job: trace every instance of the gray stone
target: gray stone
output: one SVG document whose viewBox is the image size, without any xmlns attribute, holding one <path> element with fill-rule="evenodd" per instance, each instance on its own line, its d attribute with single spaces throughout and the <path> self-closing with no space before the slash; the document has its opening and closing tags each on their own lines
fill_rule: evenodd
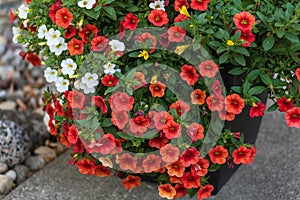
<svg viewBox="0 0 300 200">
<path fill-rule="evenodd" d="M 0 35 L 0 54 L 1 54 L 5 51 L 7 42 L 7 40 L 4 36 Z"/>
<path fill-rule="evenodd" d="M 56 154 L 55 150 L 54 150 L 50 148 L 45 146 L 40 146 L 42 147 L 37 147 L 39 148 L 35 149 L 34 153 L 37 155 L 41 155 L 46 163 L 48 163 L 55 159 L 56 158 Z"/>
<path fill-rule="evenodd" d="M 15 171 L 14 170 L 10 170 L 8 171 L 3 175 L 5 175 L 9 177 L 14 181 L 16 180 L 17 175 Z"/>
<path fill-rule="evenodd" d="M 12 101 L 6 101 L 2 103 L 0 103 L 0 109 L 3 110 L 16 110 L 17 105 L 16 102 Z"/>
<path fill-rule="evenodd" d="M 0 163 L 0 174 L 5 173 L 8 169 L 8 167 L 6 163 Z"/>
<path fill-rule="evenodd" d="M 2 162 L 8 164 L 9 166 L 13 166 L 22 162 L 23 162 L 29 153 L 30 146 L 30 142 L 28 134 L 27 134 L 21 126 L 16 123 L 12 121 L 6 120 L 0 120 L 0 162 Z"/>
<path fill-rule="evenodd" d="M 39 170 L 43 168 L 45 164 L 45 162 L 42 156 L 38 155 L 39 156 L 32 156 L 28 157 L 25 161 L 25 165 L 29 167 L 31 170 L 36 171 L 34 170 Z"/>
<path fill-rule="evenodd" d="M 23 165 L 16 165 L 13 169 L 17 174 L 16 181 L 15 181 L 17 185 L 18 185 L 25 181 L 29 172 L 30 172 L 30 170 L 27 166 Z"/>
<path fill-rule="evenodd" d="M 0 194 L 7 194 L 12 190 L 14 183 L 13 185 L 13 180 L 9 177 L 4 175 L 0 175 Z"/>
</svg>

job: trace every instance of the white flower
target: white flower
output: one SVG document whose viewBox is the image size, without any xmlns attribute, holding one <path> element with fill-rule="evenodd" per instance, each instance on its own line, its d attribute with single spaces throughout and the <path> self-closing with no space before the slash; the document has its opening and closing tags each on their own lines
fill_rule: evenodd
<svg viewBox="0 0 300 200">
<path fill-rule="evenodd" d="M 67 91 L 68 89 L 69 84 L 70 84 L 69 80 L 62 78 L 64 77 L 59 77 L 56 82 L 57 91 L 62 93 L 63 92 Z"/>
<path fill-rule="evenodd" d="M 82 76 L 82 83 L 86 84 L 88 87 L 92 87 L 97 86 L 99 82 L 98 79 L 98 75 L 94 73 L 92 74 L 88 72 L 88 74 L 87 72 L 83 78 Z"/>
<path fill-rule="evenodd" d="M 12 43 L 18 43 L 18 37 L 21 36 L 21 29 L 18 27 L 12 27 L 13 37 L 12 41 L 14 42 Z"/>
<path fill-rule="evenodd" d="M 29 11 L 29 8 L 27 6 L 23 5 L 22 5 L 18 8 L 18 14 L 19 18 L 23 19 L 27 19 Z"/>
<path fill-rule="evenodd" d="M 77 65 L 72 59 L 68 58 L 68 59 L 62 61 L 61 65 L 62 69 L 62 73 L 65 75 L 69 75 L 70 76 L 74 75 L 76 68 L 77 70 Z"/>
<path fill-rule="evenodd" d="M 55 45 L 51 45 L 50 48 L 50 50 L 53 54 L 54 52 L 56 56 L 62 55 L 61 54 L 62 52 L 68 49 L 67 44 L 67 42 L 66 44 L 64 38 L 60 37 L 58 39 L 59 43 Z"/>
<path fill-rule="evenodd" d="M 114 69 L 116 65 L 110 62 L 109 62 L 103 66 L 105 70 L 104 71 L 105 74 L 110 74 L 112 75 L 117 71 Z"/>
<path fill-rule="evenodd" d="M 27 20 L 24 20 L 23 25 L 25 27 L 27 27 L 30 20 L 29 19 L 25 19 Z"/>
<path fill-rule="evenodd" d="M 123 51 L 125 50 L 125 46 L 123 42 L 121 42 L 118 40 L 113 40 L 109 42 L 109 44 L 111 47 L 113 51 Z"/>
<path fill-rule="evenodd" d="M 96 89 L 95 91 L 95 87 L 91 87 L 84 83 L 81 83 L 80 86 L 81 86 L 80 89 L 82 89 L 85 94 L 94 93 L 95 93 Z"/>
<path fill-rule="evenodd" d="M 56 31 L 52 28 L 47 32 L 49 33 L 46 33 L 47 44 L 48 46 L 57 45 L 59 43 L 59 39 L 61 34 L 59 30 L 56 30 Z"/>
<path fill-rule="evenodd" d="M 101 162 L 103 166 L 113 168 L 113 164 L 111 160 L 109 159 L 111 158 L 103 157 L 99 157 L 99 161 Z"/>
<path fill-rule="evenodd" d="M 58 77 L 57 78 L 58 73 L 57 70 L 53 69 L 52 70 L 49 66 L 44 72 L 44 77 L 45 77 L 47 82 L 52 83 L 52 82 L 56 82 L 56 81 Z"/>
<path fill-rule="evenodd" d="M 165 10 L 164 6 L 165 8 L 164 1 L 161 1 L 159 0 L 151 3 L 150 3 L 149 7 L 152 9 L 162 10 L 165 11 Z"/>
<path fill-rule="evenodd" d="M 80 90 L 81 88 L 82 83 L 81 80 L 77 80 L 74 82 L 74 86 L 76 90 Z"/>
<path fill-rule="evenodd" d="M 82 0 L 78 2 L 78 6 L 82 8 L 91 9 L 93 8 L 93 5 L 97 2 L 94 0 Z"/>
<path fill-rule="evenodd" d="M 42 39 L 43 38 L 45 37 L 48 32 L 46 25 L 41 25 L 43 26 L 39 27 L 38 32 L 38 38 Z"/>
</svg>

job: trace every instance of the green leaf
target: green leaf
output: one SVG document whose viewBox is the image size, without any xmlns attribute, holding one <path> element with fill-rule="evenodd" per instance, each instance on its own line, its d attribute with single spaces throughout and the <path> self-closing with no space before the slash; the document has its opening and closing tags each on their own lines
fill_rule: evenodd
<svg viewBox="0 0 300 200">
<path fill-rule="evenodd" d="M 276 35 L 280 38 L 281 38 L 287 33 L 285 32 L 287 31 L 283 30 L 280 29 L 276 31 Z"/>
<path fill-rule="evenodd" d="M 296 42 L 295 43 L 299 42 L 298 34 L 295 32 L 290 32 L 288 33 L 287 33 L 284 35 L 286 39 L 287 39 L 292 42 Z"/>
<path fill-rule="evenodd" d="M 275 42 L 274 36 L 270 36 L 266 38 L 265 38 L 263 42 L 263 47 L 265 51 L 269 51 L 274 46 Z"/>
<path fill-rule="evenodd" d="M 235 86 L 231 87 L 232 90 L 237 93 L 240 94 L 242 93 L 242 88 L 239 86 Z"/>
<path fill-rule="evenodd" d="M 53 118 L 59 122 L 63 121 L 64 117 L 60 116 L 53 116 L 55 117 Z"/>
<path fill-rule="evenodd" d="M 226 52 L 220 56 L 219 59 L 219 64 L 222 64 L 227 62 L 229 58 L 229 56 L 228 52 Z"/>
<path fill-rule="evenodd" d="M 100 15 L 100 11 L 95 11 L 95 9 L 90 9 L 92 10 L 84 10 L 84 13 L 88 16 L 96 20 L 98 19 Z"/>
<path fill-rule="evenodd" d="M 104 0 L 103 4 L 106 4 L 107 5 L 112 3 L 116 1 L 117 0 Z"/>
<path fill-rule="evenodd" d="M 215 172 L 219 170 L 222 165 L 218 164 L 214 164 L 210 166 L 208 170 L 210 172 Z"/>
<path fill-rule="evenodd" d="M 111 118 L 106 118 L 102 121 L 101 126 L 102 127 L 108 127 L 113 126 L 113 123 L 111 122 Z"/>
<path fill-rule="evenodd" d="M 274 103 L 273 105 L 269 107 L 267 111 L 270 112 L 276 111 L 278 108 L 278 107 L 277 103 Z"/>
<path fill-rule="evenodd" d="M 249 81 L 253 81 L 257 79 L 261 72 L 261 70 L 259 69 L 258 69 L 251 71 L 247 76 L 247 78 Z"/>
<path fill-rule="evenodd" d="M 262 93 L 266 88 L 263 86 L 258 86 L 251 88 L 248 93 L 250 93 L 248 94 L 252 96 L 253 95 L 257 95 Z"/>
<path fill-rule="evenodd" d="M 243 87 L 243 94 L 247 95 L 248 97 L 248 92 L 251 86 L 249 82 L 246 80 L 244 83 L 242 89 Z"/>
<path fill-rule="evenodd" d="M 188 193 L 190 198 L 193 198 L 196 194 L 198 191 L 198 189 L 194 188 L 190 189 L 187 189 L 187 193 Z"/>
<path fill-rule="evenodd" d="M 259 74 L 260 77 L 264 84 L 265 83 L 267 85 L 271 85 L 272 83 L 272 81 L 268 74 Z"/>
<path fill-rule="evenodd" d="M 244 73 L 246 71 L 242 68 L 238 67 L 236 68 L 235 68 L 229 71 L 228 74 L 235 75 L 240 75 Z"/>
<path fill-rule="evenodd" d="M 128 12 L 135 12 L 139 11 L 139 8 L 137 6 L 131 5 L 126 9 Z"/>
<path fill-rule="evenodd" d="M 146 139 L 152 139 L 158 136 L 158 132 L 154 131 L 155 132 L 151 131 L 147 131 L 149 132 L 144 133 L 141 138 Z"/>
<path fill-rule="evenodd" d="M 235 54 L 237 53 L 233 54 L 233 58 L 239 65 L 246 66 L 246 61 L 243 55 L 239 54 Z"/>
<path fill-rule="evenodd" d="M 129 135 L 122 132 L 117 132 L 117 135 L 122 138 L 126 140 L 134 140 L 135 138 L 134 137 Z"/>
<path fill-rule="evenodd" d="M 103 7 L 103 9 L 104 11 L 108 17 L 115 21 L 117 20 L 117 15 L 115 9 L 111 6 L 107 6 Z"/>
<path fill-rule="evenodd" d="M 250 56 L 250 55 L 247 49 L 243 47 L 234 47 L 236 48 L 232 48 L 232 51 L 237 53 L 242 54 L 246 56 Z"/>
</svg>

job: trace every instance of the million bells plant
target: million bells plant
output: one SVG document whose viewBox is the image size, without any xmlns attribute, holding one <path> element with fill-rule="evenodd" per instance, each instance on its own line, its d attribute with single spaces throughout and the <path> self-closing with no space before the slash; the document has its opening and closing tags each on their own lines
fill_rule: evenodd
<svg viewBox="0 0 300 200">
<path fill-rule="evenodd" d="M 122 1 L 110 0 L 27 0 L 26 4 L 11 12 L 10 21 L 16 25 L 13 29 L 14 35 L 13 42 L 24 44 L 25 50 L 20 55 L 34 66 L 45 66 L 44 72 L 49 88 L 44 94 L 45 109 L 50 118 L 48 123 L 51 133 L 64 145 L 72 149 L 72 158 L 69 163 L 76 165 L 81 173 L 101 177 L 113 175 L 122 178 L 122 184 L 129 190 L 140 185 L 141 180 L 146 176 L 157 182 L 160 196 L 169 199 L 174 199 L 188 194 L 192 197 L 196 194 L 199 200 L 209 198 L 214 187 L 210 182 L 210 174 L 215 172 L 223 165 L 244 164 L 249 165 L 254 159 L 256 152 L 254 145 L 245 143 L 243 134 L 226 129 L 216 130 L 218 120 L 211 122 L 216 117 L 220 120 L 231 121 L 244 110 L 245 106 L 250 106 L 250 118 L 262 117 L 267 108 L 257 95 L 267 91 L 274 104 L 267 110 L 285 112 L 286 124 L 291 127 L 300 128 L 300 5 L 297 1 L 253 0 L 204 0 L 146 1 L 126 0 Z M 235 76 L 244 76 L 241 84 L 225 89 L 218 75 L 222 69 Z M 210 128 L 219 135 L 216 141 L 208 135 Z M 207 150 L 200 148 L 205 145 L 209 147 Z"/>
</svg>

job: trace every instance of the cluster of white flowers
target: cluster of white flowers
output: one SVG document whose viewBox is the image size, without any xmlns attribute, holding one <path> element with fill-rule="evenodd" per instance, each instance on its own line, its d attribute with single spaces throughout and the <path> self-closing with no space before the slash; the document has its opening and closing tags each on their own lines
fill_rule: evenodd
<svg viewBox="0 0 300 200">
<path fill-rule="evenodd" d="M 21 5 L 18 9 L 18 14 L 19 18 L 23 19 L 27 19 L 29 11 L 30 11 L 28 7 L 25 5 Z"/>
<path fill-rule="evenodd" d="M 161 1 L 160 0 L 150 3 L 149 7 L 152 9 L 161 10 L 165 11 L 165 8 L 164 1 Z"/>
<path fill-rule="evenodd" d="M 80 79 L 76 81 L 74 85 L 76 90 L 84 90 L 82 91 L 86 94 L 92 93 L 95 93 L 95 88 L 99 83 L 98 79 L 99 79 L 98 75 L 95 73 L 90 73 L 88 72 Z"/>
<path fill-rule="evenodd" d="M 96 0 L 82 0 L 78 2 L 78 6 L 82 8 L 91 9 L 93 8 L 93 6 L 96 2 Z"/>
</svg>

